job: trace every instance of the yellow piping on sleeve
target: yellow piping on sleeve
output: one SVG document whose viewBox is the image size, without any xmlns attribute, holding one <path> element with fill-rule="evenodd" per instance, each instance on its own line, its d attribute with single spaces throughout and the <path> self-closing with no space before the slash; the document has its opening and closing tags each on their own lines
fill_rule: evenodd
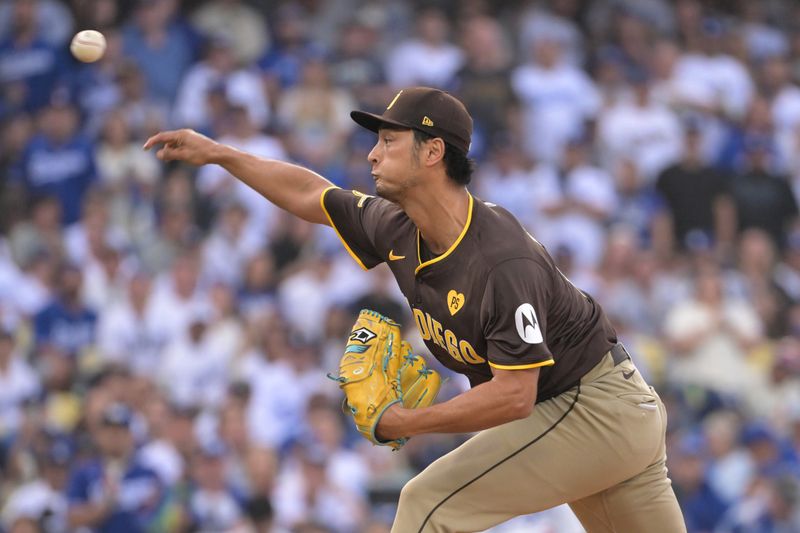
<svg viewBox="0 0 800 533">
<path fill-rule="evenodd" d="M 326 207 L 325 208 L 324 198 L 327 192 L 333 189 L 337 189 L 340 187 L 332 186 L 323 190 L 320 196 L 320 205 L 328 220 L 331 226 L 349 254 L 358 264 L 365 271 L 369 270 L 363 263 L 359 257 L 355 254 L 341 234 L 332 219 Z"/>
<path fill-rule="evenodd" d="M 488 362 L 491 367 L 503 370 L 519 370 L 536 368 L 546 366 L 552 366 L 556 362 L 552 358 L 546 361 L 525 365 L 504 365 L 496 364 L 490 361 Z"/>
</svg>

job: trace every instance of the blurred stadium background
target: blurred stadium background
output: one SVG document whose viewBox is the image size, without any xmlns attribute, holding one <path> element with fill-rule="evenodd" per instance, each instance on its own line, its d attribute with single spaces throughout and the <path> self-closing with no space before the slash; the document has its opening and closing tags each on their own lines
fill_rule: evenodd
<svg viewBox="0 0 800 533">
<path fill-rule="evenodd" d="M 476 122 L 471 155 L 480 163 L 472 193 L 511 209 L 547 247 L 568 277 L 602 301 L 645 376 L 658 387 L 670 408 L 669 467 L 691 532 L 779 533 L 800 532 L 800 230 L 797 203 L 800 179 L 800 4 L 789 0 L 746 1 L 646 0 L 461 1 L 5 0 L 0 5 L 0 529 L 3 533 L 83 531 L 244 531 L 314 533 L 388 532 L 399 487 L 465 436 L 415 437 L 399 454 L 364 443 L 339 411 L 339 390 L 324 374 L 333 370 L 357 309 L 368 306 L 410 324 L 409 314 L 387 269 L 361 273 L 328 229 L 313 227 L 279 212 L 217 167 L 193 168 L 161 163 L 140 149 L 145 138 L 161 128 L 190 127 L 259 155 L 307 164 L 342 187 L 371 190 L 366 154 L 375 139 L 354 126 L 347 113 L 356 107 L 380 111 L 399 87 L 421 84 L 449 89 L 466 103 Z M 564 507 L 497 527 L 498 532 L 582 532 Z M 108 52 L 98 64 L 80 64 L 68 55 L 68 42 L 75 31 L 89 27 L 106 33 Z M 453 375 L 443 393 L 445 398 L 463 390 L 465 382 Z"/>
</svg>

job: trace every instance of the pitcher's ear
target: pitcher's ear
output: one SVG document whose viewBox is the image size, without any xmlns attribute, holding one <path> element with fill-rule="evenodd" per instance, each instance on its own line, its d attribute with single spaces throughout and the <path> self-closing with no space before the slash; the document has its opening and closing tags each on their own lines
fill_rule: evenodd
<svg viewBox="0 0 800 533">
<path fill-rule="evenodd" d="M 434 164 L 444 159 L 446 147 L 444 141 L 440 138 L 436 137 L 427 141 L 425 147 L 426 161 L 430 164 Z"/>
</svg>

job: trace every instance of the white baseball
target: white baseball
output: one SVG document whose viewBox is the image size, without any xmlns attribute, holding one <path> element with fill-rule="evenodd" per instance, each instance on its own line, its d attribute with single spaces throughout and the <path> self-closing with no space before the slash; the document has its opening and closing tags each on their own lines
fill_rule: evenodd
<svg viewBox="0 0 800 533">
<path fill-rule="evenodd" d="M 74 57 L 83 62 L 89 63 L 94 62 L 102 57 L 106 48 L 106 40 L 102 33 L 94 30 L 84 30 L 77 33 L 73 38 L 71 42 L 70 49 Z"/>
</svg>

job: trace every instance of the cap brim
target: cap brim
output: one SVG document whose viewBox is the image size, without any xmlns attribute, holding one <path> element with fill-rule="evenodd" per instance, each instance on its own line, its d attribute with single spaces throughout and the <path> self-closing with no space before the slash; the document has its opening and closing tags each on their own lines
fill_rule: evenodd
<svg viewBox="0 0 800 533">
<path fill-rule="evenodd" d="M 377 133 L 381 127 L 390 126 L 406 129 L 412 129 L 409 125 L 400 122 L 387 119 L 379 115 L 362 111 L 351 111 L 350 116 L 356 123 L 365 128 L 376 133 Z"/>
</svg>

